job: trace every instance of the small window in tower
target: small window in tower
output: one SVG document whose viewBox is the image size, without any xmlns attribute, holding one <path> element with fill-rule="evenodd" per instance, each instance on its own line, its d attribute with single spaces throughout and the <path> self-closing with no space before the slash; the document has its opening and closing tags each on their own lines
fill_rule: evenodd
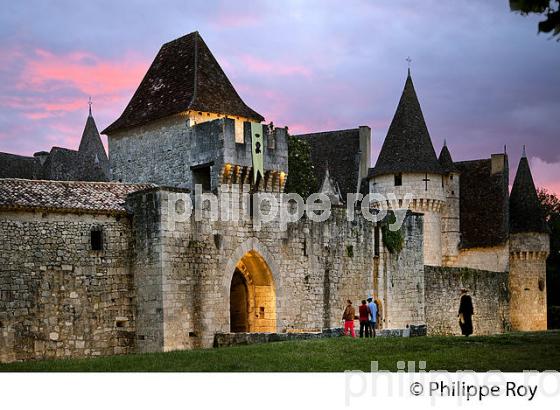
<svg viewBox="0 0 560 410">
<path fill-rule="evenodd" d="M 380 231 L 379 226 L 376 226 L 374 230 L 374 256 L 379 257 L 380 252 L 379 247 L 380 249 Z"/>
<path fill-rule="evenodd" d="M 235 135 L 235 142 L 239 144 L 244 144 L 244 123 L 238 119 L 236 119 L 235 121 L 234 119 Z"/>
<path fill-rule="evenodd" d="M 192 175 L 193 189 L 197 186 L 195 185 L 200 185 L 202 189 L 202 192 L 207 192 L 211 191 L 211 164 L 205 164 L 191 167 Z"/>
<path fill-rule="evenodd" d="M 451 174 L 449 178 L 451 179 L 449 180 L 453 180 L 453 174 Z"/>
<path fill-rule="evenodd" d="M 441 181 L 441 185 L 443 189 L 444 186 L 444 177 L 442 174 Z"/>
<path fill-rule="evenodd" d="M 94 227 L 90 232 L 90 236 L 91 250 L 96 251 L 102 251 L 103 249 L 103 232 L 101 227 Z"/>
<path fill-rule="evenodd" d="M 394 185 L 397 186 L 402 186 L 402 173 L 397 173 L 399 174 L 395 174 L 394 179 Z"/>
</svg>

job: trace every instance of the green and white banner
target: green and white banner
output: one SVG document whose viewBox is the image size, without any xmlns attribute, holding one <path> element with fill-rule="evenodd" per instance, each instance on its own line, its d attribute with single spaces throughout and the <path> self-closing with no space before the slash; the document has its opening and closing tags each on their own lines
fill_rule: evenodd
<svg viewBox="0 0 560 410">
<path fill-rule="evenodd" d="M 263 133 L 263 128 L 262 124 L 258 123 L 251 122 L 251 129 L 252 151 L 253 175 L 253 184 L 257 183 L 257 176 L 260 172 L 261 178 L 264 177 L 264 170 L 263 166 L 264 162 L 263 155 L 264 148 Z"/>
</svg>

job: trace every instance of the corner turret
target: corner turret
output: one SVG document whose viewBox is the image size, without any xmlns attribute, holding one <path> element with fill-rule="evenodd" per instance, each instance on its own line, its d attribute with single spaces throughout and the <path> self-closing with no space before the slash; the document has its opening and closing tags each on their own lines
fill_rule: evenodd
<svg viewBox="0 0 560 410">
<path fill-rule="evenodd" d="M 510 304 L 510 316 L 513 330 L 524 331 L 547 330 L 546 275 L 546 262 L 549 252 L 549 234 L 537 194 L 524 147 L 512 188 L 509 205 L 510 221 L 510 229 L 509 286 L 511 295 Z"/>
</svg>

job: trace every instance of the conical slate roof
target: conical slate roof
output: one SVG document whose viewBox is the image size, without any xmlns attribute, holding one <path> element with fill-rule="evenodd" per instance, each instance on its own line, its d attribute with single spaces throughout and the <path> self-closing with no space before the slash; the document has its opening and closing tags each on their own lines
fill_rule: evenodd
<svg viewBox="0 0 560 410">
<path fill-rule="evenodd" d="M 108 161 L 108 159 L 99 133 L 94 119 L 90 110 L 90 112 L 87 118 L 86 123 L 81 139 L 79 147 L 79 151 L 86 154 L 94 156 L 97 154 L 99 161 Z"/>
<path fill-rule="evenodd" d="M 434 149 L 431 140 L 413 84 L 409 71 L 403 92 L 375 166 L 370 172 L 370 177 L 384 174 L 405 172 L 434 173 L 444 173 L 439 163 Z"/>
<path fill-rule="evenodd" d="M 541 205 L 538 199 L 532 176 L 527 158 L 524 155 L 520 160 L 510 196 L 509 208 L 510 208 L 510 233 L 532 232 L 541 233 L 548 232 Z"/>
<path fill-rule="evenodd" d="M 439 156 L 438 161 L 441 166 L 442 170 L 446 173 L 454 172 L 458 172 L 458 170 L 453 161 L 449 150 L 446 144 L 444 144 L 441 151 Z"/>
<path fill-rule="evenodd" d="M 193 32 L 163 45 L 157 55 L 131 100 L 120 117 L 102 132 L 105 134 L 131 127 L 142 125 L 154 120 L 189 110 L 209 112 L 245 117 L 259 122 L 265 120 L 262 116 L 246 105 L 236 91 L 198 32 Z"/>
</svg>

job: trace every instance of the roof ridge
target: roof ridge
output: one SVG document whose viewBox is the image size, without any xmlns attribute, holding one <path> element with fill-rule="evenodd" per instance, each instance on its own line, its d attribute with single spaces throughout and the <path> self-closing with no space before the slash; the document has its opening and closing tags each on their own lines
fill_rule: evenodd
<svg viewBox="0 0 560 410">
<path fill-rule="evenodd" d="M 7 155 L 17 157 L 33 159 L 34 157 L 35 156 L 31 156 L 16 154 L 5 152 L 0 152 L 0 155 Z"/>
<path fill-rule="evenodd" d="M 57 184 L 61 184 L 80 185 L 80 184 L 93 186 L 94 185 L 101 185 L 124 186 L 159 186 L 156 184 L 148 182 L 144 183 L 125 183 L 114 181 L 94 181 L 58 180 L 31 179 L 19 178 L 0 178 L 0 184 L 6 182 L 18 182 L 23 181 L 26 183 L 30 183 L 34 184 L 38 183 Z"/>
<path fill-rule="evenodd" d="M 482 158 L 478 159 L 474 159 L 458 161 L 454 161 L 454 164 L 458 164 L 470 162 L 485 161 L 491 161 L 491 158 Z"/>
<path fill-rule="evenodd" d="M 294 134 L 294 136 L 299 136 L 297 137 L 311 135 L 327 134 L 331 134 L 335 132 L 342 132 L 355 131 L 359 131 L 359 128 L 347 128 L 349 129 L 344 129 L 328 131 L 322 131 L 306 133 L 298 134 Z"/>
<path fill-rule="evenodd" d="M 195 33 L 194 38 L 194 71 L 193 76 L 194 74 L 193 87 L 193 94 L 190 102 L 187 108 L 187 109 L 191 109 L 197 97 L 198 81 L 198 36 L 199 38 L 198 32 L 193 32 Z"/>
</svg>

